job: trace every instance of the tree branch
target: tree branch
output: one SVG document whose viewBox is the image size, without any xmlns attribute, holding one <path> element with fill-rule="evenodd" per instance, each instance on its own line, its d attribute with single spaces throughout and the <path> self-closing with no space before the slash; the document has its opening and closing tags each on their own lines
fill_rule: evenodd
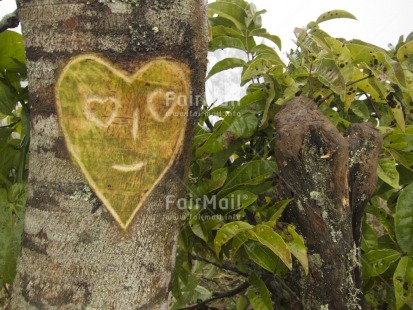
<svg viewBox="0 0 413 310">
<path fill-rule="evenodd" d="M 245 273 L 238 270 L 235 266 L 225 262 L 222 265 L 217 263 L 212 262 L 206 259 L 201 257 L 194 254 L 191 254 L 191 258 L 194 260 L 196 260 L 204 262 L 212 265 L 224 270 L 230 271 L 242 276 L 247 277 L 248 277 L 248 274 Z"/>
<path fill-rule="evenodd" d="M 180 310 L 184 310 L 197 309 L 213 301 L 220 299 L 232 297 L 246 290 L 250 285 L 249 281 L 245 281 L 244 283 L 233 289 L 223 293 L 213 293 L 214 297 L 190 306 L 184 308 L 180 308 Z"/>
<path fill-rule="evenodd" d="M 10 28 L 16 28 L 19 24 L 19 19 L 17 14 L 17 10 L 15 10 L 15 11 L 11 13 L 4 16 L 0 21 L 0 33 Z"/>
</svg>

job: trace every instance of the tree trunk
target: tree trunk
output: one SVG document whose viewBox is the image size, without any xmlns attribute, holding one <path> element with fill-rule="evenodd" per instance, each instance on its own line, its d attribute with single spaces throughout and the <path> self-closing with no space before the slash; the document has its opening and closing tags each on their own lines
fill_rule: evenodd
<svg viewBox="0 0 413 310">
<path fill-rule="evenodd" d="M 12 309 L 167 309 L 170 280 L 174 266 L 176 241 L 180 223 L 180 213 L 175 202 L 184 195 L 190 145 L 200 101 L 203 97 L 207 44 L 206 4 L 203 0 L 123 1 L 93 0 L 23 0 L 18 4 L 26 50 L 32 113 L 29 190 L 22 250 L 13 290 Z"/>
<path fill-rule="evenodd" d="M 362 307 L 361 292 L 361 279 L 359 269 L 359 258 L 360 229 L 364 206 L 374 191 L 377 179 L 376 171 L 382 142 L 381 134 L 367 123 L 351 125 L 344 137 L 336 128 L 317 108 L 315 102 L 308 98 L 300 97 L 292 100 L 277 115 L 275 120 L 277 129 L 276 148 L 276 159 L 280 168 L 282 184 L 280 190 L 283 197 L 294 197 L 295 204 L 287 215 L 305 238 L 309 259 L 310 272 L 308 276 L 296 272 L 290 282 L 291 286 L 296 296 L 296 303 L 293 309 L 356 309 Z"/>
</svg>

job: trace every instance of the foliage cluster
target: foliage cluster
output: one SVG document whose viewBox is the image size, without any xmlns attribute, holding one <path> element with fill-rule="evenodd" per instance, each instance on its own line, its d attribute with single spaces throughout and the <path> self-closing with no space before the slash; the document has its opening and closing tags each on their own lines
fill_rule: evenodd
<svg viewBox="0 0 413 310">
<path fill-rule="evenodd" d="M 20 250 L 20 244 L 24 215 L 24 210 L 26 199 L 27 167 L 26 157 L 29 144 L 29 114 L 27 86 L 23 87 L 27 77 L 23 42 L 21 34 L 11 31 L 5 31 L 0 34 L 0 306 L 5 305 L 8 299 L 8 287 L 13 281 L 15 274 L 17 256 Z"/>
<path fill-rule="evenodd" d="M 194 138 L 185 225 L 180 235 L 173 292 L 174 300 L 173 309 L 206 305 L 224 305 L 236 309 L 270 309 L 288 304 L 289 290 L 284 281 L 292 267 L 293 258 L 299 262 L 292 272 L 308 272 L 308 262 L 303 237 L 299 235 L 299 228 L 280 221 L 281 214 L 291 201 L 277 201 L 274 189 L 279 179 L 274 158 L 274 138 L 276 130 L 272 120 L 284 102 L 298 95 L 314 98 L 320 109 L 341 132 L 352 123 L 371 122 L 384 135 L 384 145 L 378 169 L 379 179 L 375 195 L 369 202 L 363 228 L 362 265 L 365 296 L 372 309 L 382 306 L 398 309 L 413 307 L 413 124 L 413 35 L 400 39 L 397 45 L 387 50 L 359 40 L 348 40 L 332 37 L 320 28 L 320 23 L 337 18 L 356 18 L 349 13 L 339 10 L 327 12 L 303 29 L 295 28 L 297 48 L 288 54 L 289 63 L 285 64 L 272 45 L 281 48 L 280 38 L 269 33 L 262 27 L 261 16 L 265 11 L 257 11 L 254 5 L 243 0 L 218 0 L 209 4 L 210 41 L 208 50 L 235 49 L 245 52 L 246 58 L 226 57 L 212 67 L 207 78 L 227 69 L 241 68 L 241 86 L 247 85 L 247 94 L 238 101 L 229 101 L 219 105 L 205 104 Z"/>
</svg>

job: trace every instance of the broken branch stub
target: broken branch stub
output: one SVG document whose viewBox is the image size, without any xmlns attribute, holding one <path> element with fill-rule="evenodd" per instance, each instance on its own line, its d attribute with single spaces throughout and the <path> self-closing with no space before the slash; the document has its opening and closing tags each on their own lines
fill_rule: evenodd
<svg viewBox="0 0 413 310">
<path fill-rule="evenodd" d="M 312 99 L 304 97 L 298 97 L 286 103 L 282 110 L 275 117 L 276 131 L 275 155 L 280 171 L 281 184 L 278 193 L 283 197 L 293 197 L 296 203 L 285 213 L 289 220 L 294 223 L 305 238 L 309 255 L 310 273 L 308 278 L 291 280 L 293 289 L 303 303 L 300 307 L 309 308 L 318 308 L 324 305 L 337 309 L 357 307 L 360 283 L 356 282 L 355 272 L 358 261 L 353 234 L 353 223 L 360 223 L 361 219 L 353 220 L 353 214 L 361 218 L 365 203 L 373 192 L 376 184 L 376 172 L 378 155 L 380 151 L 379 134 L 374 128 L 364 124 L 351 126 L 345 138 L 320 110 Z M 295 273 L 294 277 L 301 277 L 300 273 Z"/>
</svg>

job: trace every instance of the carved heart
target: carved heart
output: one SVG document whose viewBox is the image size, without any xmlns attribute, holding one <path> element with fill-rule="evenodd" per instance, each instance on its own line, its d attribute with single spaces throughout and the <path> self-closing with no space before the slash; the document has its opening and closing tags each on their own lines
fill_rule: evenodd
<svg viewBox="0 0 413 310">
<path fill-rule="evenodd" d="M 82 55 L 69 62 L 63 70 L 56 86 L 56 101 L 60 122 L 69 152 L 96 193 L 122 228 L 126 230 L 150 193 L 160 181 L 180 152 L 186 124 L 186 117 L 189 110 L 189 71 L 186 65 L 166 59 L 155 59 L 143 66 L 134 75 L 129 75 L 95 55 Z"/>
</svg>

